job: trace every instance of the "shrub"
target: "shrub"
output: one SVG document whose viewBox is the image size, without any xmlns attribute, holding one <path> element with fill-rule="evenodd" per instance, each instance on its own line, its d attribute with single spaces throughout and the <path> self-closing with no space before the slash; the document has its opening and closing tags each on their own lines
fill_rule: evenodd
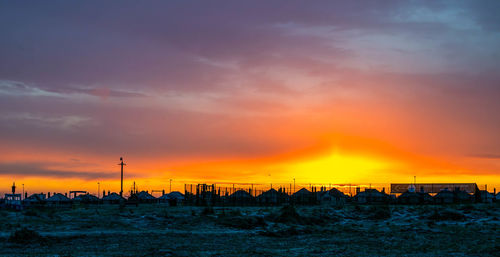
<svg viewBox="0 0 500 257">
<path fill-rule="evenodd" d="M 463 206 L 459 209 L 462 210 L 466 210 L 471 211 L 469 210 L 474 210 L 476 209 L 474 205 L 470 204 L 468 204 Z"/>
<path fill-rule="evenodd" d="M 201 213 L 201 215 L 213 215 L 215 213 L 213 208 L 210 206 L 206 206 L 208 207 L 204 207 Z"/>
<path fill-rule="evenodd" d="M 278 215 L 275 220 L 275 222 L 288 223 L 300 223 L 301 221 L 301 217 L 297 212 L 294 206 L 288 205 L 286 205 L 282 207 Z"/>
<path fill-rule="evenodd" d="M 38 212 L 32 209 L 29 209 L 25 211 L 24 214 L 26 216 L 34 217 L 38 217 L 40 216 Z"/>
<path fill-rule="evenodd" d="M 259 235 L 270 237 L 274 237 L 283 238 L 307 234 L 317 233 L 319 231 L 309 228 L 311 227 L 306 227 L 298 228 L 294 226 L 290 226 L 290 227 L 281 228 L 276 230 L 271 230 L 267 229 L 259 232 Z"/>
<path fill-rule="evenodd" d="M 267 226 L 265 221 L 262 217 L 254 216 L 222 216 L 224 217 L 219 217 L 217 221 L 218 223 L 224 226 L 236 228 L 241 229 L 253 229 L 257 227 L 263 227 Z"/>
<path fill-rule="evenodd" d="M 378 220 L 387 219 L 391 217 L 391 211 L 388 205 L 382 205 L 380 206 L 372 206 L 369 210 L 369 214 L 368 218 L 374 220 Z"/>
<path fill-rule="evenodd" d="M 300 233 L 294 226 L 283 229 L 277 230 L 267 230 L 259 232 L 259 234 L 263 236 L 274 237 L 287 237 L 299 235 Z"/>
<path fill-rule="evenodd" d="M 242 214 L 240 210 L 241 209 L 232 209 L 229 214 L 229 215 L 234 216 L 242 216 Z"/>
<path fill-rule="evenodd" d="M 37 243 L 43 240 L 43 237 L 37 232 L 28 228 L 22 228 L 12 233 L 8 239 L 9 242 L 19 244 Z"/>
<path fill-rule="evenodd" d="M 439 211 L 435 210 L 433 214 L 428 217 L 431 220 L 440 221 L 449 220 L 458 221 L 462 221 L 466 219 L 466 218 L 464 214 L 458 211 L 450 209 L 443 209 L 445 210 Z"/>
<path fill-rule="evenodd" d="M 162 218 L 170 218 L 170 216 L 167 210 L 165 209 L 161 210 L 159 213 L 158 212 L 156 216 Z"/>
</svg>

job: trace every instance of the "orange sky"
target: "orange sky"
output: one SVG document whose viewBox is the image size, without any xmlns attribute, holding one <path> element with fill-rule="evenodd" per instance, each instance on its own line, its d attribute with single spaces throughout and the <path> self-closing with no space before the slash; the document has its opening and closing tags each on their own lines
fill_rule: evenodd
<svg viewBox="0 0 500 257">
<path fill-rule="evenodd" d="M 255 188 L 269 188 L 271 183 L 275 186 L 288 186 L 296 179 L 297 188 L 311 184 L 321 185 L 338 184 L 349 184 L 378 187 L 387 187 L 390 182 L 410 183 L 415 175 L 419 183 L 460 182 L 476 182 L 482 190 L 485 184 L 489 184 L 489 188 L 498 187 L 497 163 L 474 157 L 455 159 L 444 156 L 426 156 L 409 152 L 379 141 L 341 135 L 322 136 L 316 144 L 309 147 L 276 155 L 251 158 L 187 158 L 137 158 L 125 156 L 125 190 L 129 190 L 134 180 L 140 190 L 169 190 L 169 179 L 173 180 L 173 190 L 183 190 L 185 183 L 213 183 L 230 187 L 232 183 L 253 183 Z M 87 190 L 93 193 L 97 192 L 97 182 L 100 182 L 101 190 L 119 191 L 119 168 L 117 159 L 108 159 L 90 155 L 81 157 L 79 161 L 69 161 L 73 155 L 60 152 L 56 153 L 37 153 L 27 154 L 23 149 L 21 154 L 12 152 L 3 156 L 14 162 L 21 162 L 27 159 L 31 162 L 52 163 L 44 168 L 51 170 L 71 170 L 76 173 L 81 172 L 92 173 L 89 178 L 67 177 L 58 175 L 48 176 L 26 175 L 2 176 L 2 188 L 9 188 L 13 180 L 17 182 L 18 190 L 21 190 L 21 184 L 25 184 L 25 190 L 32 193 L 46 191 L 66 192 L 70 190 Z M 249 187 L 236 184 L 237 187 Z M 104 177 L 102 170 L 107 170 Z M 476 171 L 481 168 L 481 174 Z"/>
</svg>

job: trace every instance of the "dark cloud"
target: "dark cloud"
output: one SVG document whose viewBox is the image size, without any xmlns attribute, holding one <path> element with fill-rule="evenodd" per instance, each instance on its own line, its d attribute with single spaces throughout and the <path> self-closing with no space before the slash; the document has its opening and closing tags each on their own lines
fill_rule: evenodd
<svg viewBox="0 0 500 257">
<path fill-rule="evenodd" d="M 96 84 L 137 90 L 144 88 L 181 91 L 190 90 L 212 90 L 227 82 L 234 69 L 201 62 L 200 58 L 232 62 L 245 68 L 268 66 L 277 60 L 283 65 L 305 61 L 309 56 L 334 58 L 338 63 L 353 55 L 334 41 L 321 39 L 325 32 L 310 33 L 306 36 L 288 31 L 278 25 L 292 29 L 298 27 L 313 31 L 314 27 L 329 27 L 329 33 L 337 31 L 360 31 L 369 34 L 417 34 L 423 37 L 448 36 L 442 32 L 450 29 L 445 23 L 422 21 L 395 21 L 390 19 L 398 14 L 409 15 L 415 8 L 414 4 L 397 1 L 379 1 L 358 3 L 326 1 L 312 5 L 301 1 L 225 2 L 218 4 L 203 2 L 151 2 L 145 5 L 132 2 L 104 2 L 69 3 L 56 1 L 49 4 L 11 2 L 2 4 L 0 11 L 0 48 L 0 78 L 37 83 L 42 87 L 65 88 L 70 84 L 87 86 Z M 426 3 L 421 6 L 439 12 L 451 8 L 461 8 L 453 5 Z M 486 8 L 469 9 L 479 18 Z M 345 40 L 345 35 L 339 35 L 336 40 Z"/>
<path fill-rule="evenodd" d="M 66 89 L 52 90 L 49 89 L 49 92 L 64 93 L 68 94 L 75 93 L 79 93 L 86 94 L 103 98 L 114 97 L 144 97 L 148 96 L 142 93 L 132 92 L 131 92 L 106 88 L 64 88 Z"/>
<path fill-rule="evenodd" d="M 147 95 L 140 93 L 121 90 L 111 89 L 105 87 L 95 88 L 87 88 L 65 87 L 61 87 L 55 88 L 47 87 L 43 88 L 35 85 L 29 85 L 22 82 L 12 81 L 0 81 L 0 93 L 11 95 L 32 95 L 62 97 L 69 94 L 84 94 L 99 97 L 105 99 L 109 97 L 146 97 Z"/>
<path fill-rule="evenodd" d="M 9 97 L 2 100 L 0 104 L 3 108 L 3 116 L 0 120 L 0 137 L 5 145 L 27 145 L 40 149 L 62 149 L 75 152 L 83 151 L 98 154 L 114 154 L 122 152 L 139 156 L 233 156 L 238 155 L 249 156 L 264 155 L 283 150 L 297 143 L 280 139 L 270 140 L 267 136 L 268 129 L 258 123 L 274 123 L 271 117 L 235 117 L 231 115 L 202 113 L 179 110 L 161 110 L 144 107 L 140 108 L 136 107 L 117 106 L 103 102 L 90 105 L 84 103 L 78 104 L 68 100 L 54 101 L 50 99 L 42 100 L 35 98 L 20 104 L 16 98 Z M 43 110 L 38 114 L 32 110 Z"/>
<path fill-rule="evenodd" d="M 64 170 L 45 168 L 49 165 L 53 165 L 53 163 L 43 163 L 21 162 L 17 162 L 15 163 L 0 163 L 0 175 L 5 176 L 21 176 L 32 177 L 69 178 L 73 178 L 89 180 L 102 179 L 116 178 L 117 177 L 116 173 L 106 172 L 92 172 L 78 171 Z"/>
</svg>

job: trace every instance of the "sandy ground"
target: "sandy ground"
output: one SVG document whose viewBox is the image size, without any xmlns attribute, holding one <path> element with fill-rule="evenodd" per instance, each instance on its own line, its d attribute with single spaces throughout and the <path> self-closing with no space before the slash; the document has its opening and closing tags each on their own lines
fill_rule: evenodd
<svg viewBox="0 0 500 257">
<path fill-rule="evenodd" d="M 178 207 L 146 204 L 121 208 L 117 205 L 107 206 L 75 206 L 63 209 L 43 209 L 27 210 L 20 212 L 0 210 L 0 256 L 324 256 L 328 254 L 338 256 L 500 256 L 500 204 L 490 204 L 435 206 L 361 206 L 349 205 L 342 207 L 318 206 L 289 208 L 277 207 L 232 207 L 228 208 Z"/>
</svg>

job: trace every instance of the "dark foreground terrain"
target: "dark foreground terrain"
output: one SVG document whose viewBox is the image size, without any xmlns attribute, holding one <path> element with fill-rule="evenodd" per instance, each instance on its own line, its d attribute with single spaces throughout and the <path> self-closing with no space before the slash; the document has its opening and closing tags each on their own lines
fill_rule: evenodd
<svg viewBox="0 0 500 257">
<path fill-rule="evenodd" d="M 321 206 L 305 207 L 232 207 L 228 208 L 172 207 L 151 204 L 136 206 L 83 206 L 60 209 L 33 209 L 20 212 L 0 210 L 0 256 L 324 256 L 328 255 L 347 256 L 499 256 L 500 248 L 500 204 L 436 206 L 359 206 L 349 205 L 339 208 Z"/>
</svg>

